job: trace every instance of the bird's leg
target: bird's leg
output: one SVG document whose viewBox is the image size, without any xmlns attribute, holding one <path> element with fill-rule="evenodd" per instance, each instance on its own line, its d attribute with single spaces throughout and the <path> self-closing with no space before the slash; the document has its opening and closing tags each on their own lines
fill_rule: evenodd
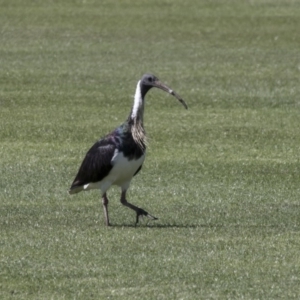
<svg viewBox="0 0 300 300">
<path fill-rule="evenodd" d="M 126 190 L 123 190 L 121 196 L 121 200 L 120 200 L 122 204 L 132 209 L 136 212 L 136 225 L 139 221 L 139 216 L 146 216 L 153 220 L 157 220 L 157 218 L 151 215 L 143 209 L 136 206 L 130 203 L 126 200 Z"/>
<path fill-rule="evenodd" d="M 104 210 L 104 212 L 105 222 L 107 226 L 110 226 L 108 212 L 108 199 L 106 195 L 106 193 L 104 193 L 102 197 L 102 202 Z"/>
</svg>

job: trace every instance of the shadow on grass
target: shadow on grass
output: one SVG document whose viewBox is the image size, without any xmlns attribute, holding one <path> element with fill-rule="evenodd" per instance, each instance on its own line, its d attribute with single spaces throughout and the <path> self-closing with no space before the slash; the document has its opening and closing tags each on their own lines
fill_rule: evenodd
<svg viewBox="0 0 300 300">
<path fill-rule="evenodd" d="M 159 224 L 152 222 L 153 223 L 148 222 L 150 223 L 141 224 L 143 223 L 139 224 L 135 225 L 136 224 L 111 224 L 110 227 L 119 228 L 208 228 L 223 227 L 223 225 L 202 224 Z"/>
</svg>

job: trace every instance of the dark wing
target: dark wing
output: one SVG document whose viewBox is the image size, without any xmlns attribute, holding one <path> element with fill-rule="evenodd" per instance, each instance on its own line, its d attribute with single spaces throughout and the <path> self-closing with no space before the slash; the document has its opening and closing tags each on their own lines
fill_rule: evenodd
<svg viewBox="0 0 300 300">
<path fill-rule="evenodd" d="M 72 184 L 69 192 L 71 193 L 72 190 L 77 189 L 88 183 L 101 181 L 105 177 L 108 175 L 113 166 L 112 167 L 111 161 L 115 151 L 116 146 L 113 142 L 108 139 L 104 139 L 95 143 L 90 149 L 87 153 Z M 81 189 L 77 190 L 80 191 Z"/>
</svg>

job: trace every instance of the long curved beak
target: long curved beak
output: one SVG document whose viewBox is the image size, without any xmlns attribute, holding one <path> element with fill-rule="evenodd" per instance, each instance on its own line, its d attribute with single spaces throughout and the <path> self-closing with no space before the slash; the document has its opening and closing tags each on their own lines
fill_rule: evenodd
<svg viewBox="0 0 300 300">
<path fill-rule="evenodd" d="M 183 106 L 187 109 L 188 109 L 188 107 L 186 103 L 175 91 L 171 89 L 166 85 L 159 81 L 155 81 L 153 84 L 153 86 L 167 92 L 172 95 L 180 101 Z"/>
</svg>

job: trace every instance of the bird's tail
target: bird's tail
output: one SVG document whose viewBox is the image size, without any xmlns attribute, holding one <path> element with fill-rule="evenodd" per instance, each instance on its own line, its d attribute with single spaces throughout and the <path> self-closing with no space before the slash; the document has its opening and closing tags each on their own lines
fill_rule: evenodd
<svg viewBox="0 0 300 300">
<path fill-rule="evenodd" d="M 83 190 L 83 186 L 74 186 L 72 185 L 68 192 L 70 195 L 78 193 L 82 191 Z"/>
</svg>

